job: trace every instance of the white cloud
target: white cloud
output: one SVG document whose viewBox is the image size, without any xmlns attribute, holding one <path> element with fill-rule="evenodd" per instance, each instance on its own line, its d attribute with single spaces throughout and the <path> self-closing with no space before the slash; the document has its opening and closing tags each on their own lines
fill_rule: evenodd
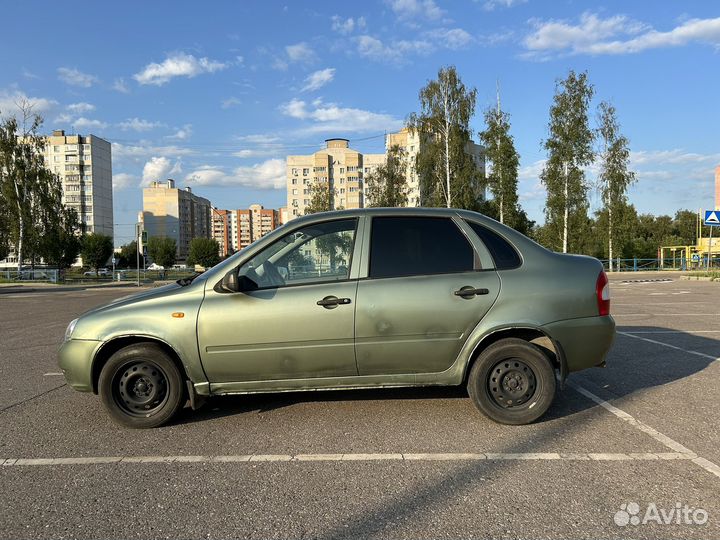
<svg viewBox="0 0 720 540">
<path fill-rule="evenodd" d="M 242 104 L 241 100 L 235 97 L 231 97 L 221 101 L 221 108 L 226 109 Z"/>
<path fill-rule="evenodd" d="M 311 62 L 315 57 L 315 52 L 306 42 L 301 42 L 296 44 L 287 46 L 285 48 L 286 53 L 290 62 Z"/>
<path fill-rule="evenodd" d="M 334 80 L 335 68 L 327 68 L 325 69 L 316 71 L 307 77 L 304 82 L 305 83 L 301 91 L 314 91 L 319 89 Z"/>
<path fill-rule="evenodd" d="M 449 49 L 455 50 L 464 48 L 473 43 L 475 40 L 471 34 L 460 28 L 447 29 L 443 28 L 428 32 L 427 35 L 431 37 L 440 44 Z"/>
<path fill-rule="evenodd" d="M 193 150 L 172 145 L 161 146 L 155 145 L 147 141 L 140 141 L 135 145 L 126 145 L 114 142 L 112 144 L 112 149 L 113 163 L 117 160 L 122 161 L 131 161 L 140 162 L 145 160 L 154 155 L 159 155 L 175 157 L 190 155 L 196 153 Z"/>
<path fill-rule="evenodd" d="M 330 103 L 326 104 L 319 100 L 313 101 L 309 108 L 305 101 L 294 99 L 280 107 L 282 113 L 293 118 L 312 121 L 311 124 L 300 130 L 305 133 L 326 133 L 330 134 L 392 130 L 401 128 L 403 121 L 390 115 L 382 113 L 376 113 L 360 109 L 343 107 Z"/>
<path fill-rule="evenodd" d="M 399 18 L 407 20 L 411 19 L 422 18 L 433 20 L 440 19 L 445 12 L 437 6 L 433 0 L 386 0 L 393 11 Z"/>
<path fill-rule="evenodd" d="M 89 119 L 84 117 L 80 117 L 72 121 L 72 127 L 77 131 L 102 130 L 106 129 L 109 125 L 107 123 L 96 119 Z"/>
<path fill-rule="evenodd" d="M 360 17 L 356 19 L 350 17 L 345 19 L 335 14 L 331 19 L 332 23 L 332 30 L 343 35 L 351 34 L 355 29 L 362 30 L 366 28 L 366 21 L 364 17 Z"/>
<path fill-rule="evenodd" d="M 258 144 L 268 144 L 280 141 L 279 137 L 273 135 L 259 134 L 252 134 L 250 135 L 240 136 L 236 138 L 241 141 L 246 142 Z"/>
<path fill-rule="evenodd" d="M 125 173 L 114 173 L 112 177 L 112 182 L 114 190 L 117 191 L 123 190 L 131 187 L 135 187 L 139 185 L 139 180 L 137 176 L 131 174 Z"/>
<path fill-rule="evenodd" d="M 134 117 L 119 123 L 118 126 L 124 131 L 133 130 L 131 131 L 142 132 L 149 131 L 163 126 L 163 124 L 158 122 L 154 122 Z"/>
<path fill-rule="evenodd" d="M 192 55 L 183 53 L 174 53 L 166 58 L 162 63 L 150 63 L 140 72 L 132 76 L 140 85 L 155 85 L 160 86 L 168 82 L 175 77 L 186 77 L 191 78 L 204 73 L 212 73 L 228 68 L 227 64 L 204 57 L 199 59 Z"/>
<path fill-rule="evenodd" d="M 181 128 L 177 129 L 175 133 L 166 137 L 166 138 L 181 141 L 189 139 L 192 135 L 193 132 L 191 124 L 186 124 Z"/>
<path fill-rule="evenodd" d="M 523 43 L 528 52 L 525 57 L 541 57 L 551 54 L 588 54 L 592 55 L 637 53 L 648 49 L 681 46 L 696 42 L 720 45 L 720 17 L 711 19 L 690 19 L 668 31 L 658 31 L 646 24 L 632 20 L 623 15 L 617 15 L 603 19 L 592 13 L 583 13 L 578 24 L 573 24 L 566 21 L 546 21 L 536 20 L 530 21 L 535 30 L 525 38 Z"/>
<path fill-rule="evenodd" d="M 641 166 L 649 164 L 655 165 L 668 164 L 720 164 L 720 153 L 710 154 L 701 154 L 690 152 L 680 149 L 674 149 L 672 150 L 649 150 L 631 151 L 630 156 L 631 166 Z"/>
<path fill-rule="evenodd" d="M 53 120 L 57 124 L 68 124 L 72 122 L 73 117 L 71 114 L 65 113 L 61 113 Z"/>
<path fill-rule="evenodd" d="M 483 5 L 483 9 L 490 11 L 494 10 L 496 7 L 509 8 L 522 4 L 526 3 L 528 0 L 486 0 Z"/>
<path fill-rule="evenodd" d="M 407 61 L 407 56 L 412 54 L 423 55 L 431 53 L 435 48 L 431 42 L 422 39 L 418 40 L 404 40 L 392 41 L 386 45 L 380 40 L 368 35 L 361 35 L 356 38 L 357 50 L 361 56 L 380 61 L 398 63 Z"/>
<path fill-rule="evenodd" d="M 219 167 L 205 166 L 195 170 L 186 176 L 185 182 L 208 186 L 239 186 L 260 189 L 286 189 L 286 168 L 285 161 L 281 159 L 270 159 L 252 166 L 237 167 L 229 173 Z"/>
<path fill-rule="evenodd" d="M 90 112 L 94 111 L 96 107 L 90 103 L 82 102 L 70 104 L 65 108 L 72 113 L 79 114 Z"/>
<path fill-rule="evenodd" d="M 173 163 L 167 157 L 163 156 L 159 157 L 155 156 L 150 158 L 150 160 L 146 162 L 143 168 L 142 185 L 145 186 L 149 185 L 153 181 L 164 180 L 182 172 L 182 168 L 179 160 Z"/>
<path fill-rule="evenodd" d="M 130 90 L 124 78 L 116 78 L 111 88 L 121 93 L 128 93 L 131 91 Z"/>
<path fill-rule="evenodd" d="M 12 90 L 0 90 L 0 115 L 5 116 L 11 116 L 20 113 L 17 105 L 23 102 L 29 103 L 32 107 L 32 112 L 38 114 L 43 114 L 54 108 L 58 104 L 55 100 L 44 98 L 29 96 L 20 90 L 14 89 Z"/>
<path fill-rule="evenodd" d="M 57 69 L 59 79 L 69 85 L 87 88 L 98 82 L 98 78 L 93 75 L 84 73 L 74 68 L 61 67 Z"/>
</svg>

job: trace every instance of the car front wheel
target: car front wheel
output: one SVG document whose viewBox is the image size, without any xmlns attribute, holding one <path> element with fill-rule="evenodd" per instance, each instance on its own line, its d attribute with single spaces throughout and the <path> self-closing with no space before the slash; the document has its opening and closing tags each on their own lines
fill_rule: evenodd
<svg viewBox="0 0 720 540">
<path fill-rule="evenodd" d="M 482 352 L 473 365 L 468 378 L 468 392 L 475 406 L 484 414 L 498 423 L 516 425 L 532 423 L 543 415 L 550 406 L 554 398 L 556 385 L 554 370 L 547 356 L 536 346 L 524 340 L 513 338 L 507 338 L 494 343 Z"/>
<path fill-rule="evenodd" d="M 183 376 L 173 361 L 159 346 L 149 343 L 141 343 L 124 347 L 112 355 L 101 371 L 98 383 L 98 388 L 101 400 L 113 419 L 118 423 L 131 428 L 150 428 L 159 426 L 167 422 L 177 413 L 184 403 Z"/>
</svg>

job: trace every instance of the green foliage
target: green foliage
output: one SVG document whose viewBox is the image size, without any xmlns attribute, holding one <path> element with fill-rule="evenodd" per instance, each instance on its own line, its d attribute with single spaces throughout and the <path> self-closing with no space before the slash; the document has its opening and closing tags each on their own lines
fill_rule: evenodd
<svg viewBox="0 0 720 540">
<path fill-rule="evenodd" d="M 27 260 L 33 262 L 42 257 L 49 263 L 67 266 L 77 255 L 79 241 L 73 238 L 79 228 L 76 214 L 65 210 L 61 203 L 62 191 L 60 179 L 45 166 L 43 155 L 46 140 L 39 132 L 43 118 L 32 113 L 32 105 L 25 101 L 18 104 L 22 119 L 6 118 L 0 124 L 0 217 L 0 257 L 8 254 L 10 245 L 14 246 L 20 265 Z"/>
<path fill-rule="evenodd" d="M 486 129 L 480 133 L 480 139 L 486 150 L 486 158 L 490 173 L 486 175 L 486 182 L 493 196 L 491 203 L 495 208 L 495 214 L 500 222 L 517 229 L 527 229 L 528 221 L 518 202 L 518 181 L 519 155 L 515 147 L 513 138 L 510 132 L 509 115 L 501 110 L 499 106 L 495 108 L 488 108 L 485 113 Z"/>
<path fill-rule="evenodd" d="M 103 234 L 89 234 L 83 239 L 81 252 L 84 264 L 96 270 L 96 276 L 98 268 L 104 267 L 111 256 L 113 252 L 113 245 L 111 237 Z"/>
<path fill-rule="evenodd" d="M 133 268 L 137 266 L 137 241 L 134 240 L 126 244 L 121 247 L 116 266 L 119 268 Z"/>
<path fill-rule="evenodd" d="M 418 92 L 422 111 L 409 115 L 408 126 L 412 132 L 418 133 L 421 144 L 417 157 L 416 168 L 420 184 L 420 200 L 422 206 L 442 206 L 474 209 L 478 206 L 481 193 L 481 175 L 467 149 L 471 139 L 470 121 L 474 114 L 477 90 L 473 88 L 468 90 L 462 82 L 454 66 L 439 69 L 437 80 L 431 80 Z"/>
<path fill-rule="evenodd" d="M 548 191 L 545 209 L 546 221 L 546 238 L 555 250 L 578 252 L 582 250 L 584 241 L 588 232 L 588 202 L 587 195 L 588 187 L 583 168 L 592 162 L 594 155 L 592 147 L 594 136 L 588 121 L 588 110 L 594 91 L 585 73 L 577 74 L 571 70 L 566 79 L 557 82 L 553 105 L 550 110 L 549 137 L 543 144 L 548 153 L 548 159 L 540 178 Z"/>
<path fill-rule="evenodd" d="M 175 263 L 177 255 L 177 244 L 174 238 L 155 236 L 148 239 L 147 247 L 148 255 L 155 264 L 162 266 L 166 269 L 172 267 Z"/>
<path fill-rule="evenodd" d="M 214 266 L 220 262 L 220 258 L 219 253 L 220 247 L 217 241 L 213 239 L 203 238 L 194 238 L 190 244 L 187 264 L 191 266 L 196 264 L 207 268 Z"/>
<path fill-rule="evenodd" d="M 367 207 L 405 207 L 407 200 L 408 189 L 406 175 L 407 165 L 407 154 L 398 145 L 394 145 L 388 150 L 386 163 L 380 166 L 365 178 L 365 199 Z"/>
<path fill-rule="evenodd" d="M 334 203 L 335 195 L 335 188 L 331 189 L 328 181 L 315 180 L 309 187 L 311 197 L 310 204 L 305 207 L 305 215 L 329 211 L 335 209 Z"/>
</svg>

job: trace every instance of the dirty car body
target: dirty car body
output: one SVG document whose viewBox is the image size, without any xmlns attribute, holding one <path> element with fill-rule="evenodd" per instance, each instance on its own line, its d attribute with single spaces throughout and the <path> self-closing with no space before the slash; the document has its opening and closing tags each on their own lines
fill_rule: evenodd
<svg viewBox="0 0 720 540">
<path fill-rule="evenodd" d="M 615 323 L 609 313 L 609 286 L 600 262 L 590 257 L 552 253 L 514 230 L 480 214 L 461 209 L 366 209 L 322 213 L 295 219 L 196 278 L 124 298 L 90 311 L 70 324 L 58 360 L 69 384 L 77 390 L 98 393 L 114 419 L 130 427 L 153 427 L 169 420 L 189 398 L 196 405 L 206 396 L 263 392 L 465 384 L 478 409 L 500 423 L 521 424 L 536 420 L 551 404 L 557 381 L 563 382 L 570 372 L 602 365 L 614 337 Z"/>
</svg>

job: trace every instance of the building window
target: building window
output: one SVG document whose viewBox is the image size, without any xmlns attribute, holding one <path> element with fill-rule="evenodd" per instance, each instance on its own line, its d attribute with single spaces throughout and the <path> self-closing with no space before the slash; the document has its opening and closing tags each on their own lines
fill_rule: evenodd
<svg viewBox="0 0 720 540">
<path fill-rule="evenodd" d="M 298 169 L 297 168 L 293 168 L 292 170 L 292 174 L 295 175 L 299 174 L 298 173 Z"/>
<path fill-rule="evenodd" d="M 292 195 L 296 195 L 298 194 L 298 190 L 297 189 L 293 189 L 292 191 Z"/>
<path fill-rule="evenodd" d="M 303 168 L 303 175 L 306 176 L 309 174 L 309 168 Z"/>
<path fill-rule="evenodd" d="M 291 183 L 292 185 L 296 185 L 297 183 L 297 179 L 293 178 L 291 181 Z"/>
<path fill-rule="evenodd" d="M 341 174 L 345 172 L 345 169 L 344 168 L 340 168 L 339 172 L 341 173 Z"/>
</svg>

